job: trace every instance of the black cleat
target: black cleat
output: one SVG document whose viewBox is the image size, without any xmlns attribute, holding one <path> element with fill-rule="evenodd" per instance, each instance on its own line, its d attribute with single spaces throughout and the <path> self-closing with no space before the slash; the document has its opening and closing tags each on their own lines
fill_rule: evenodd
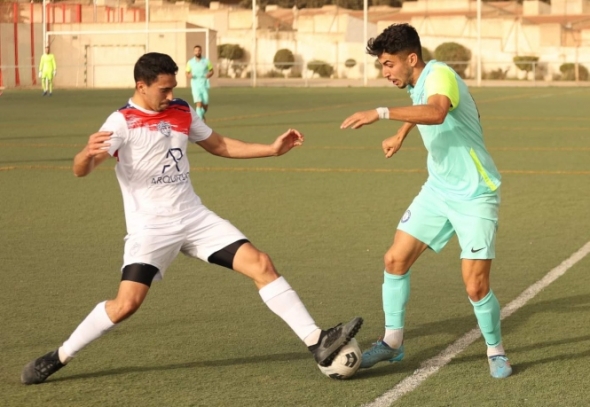
<svg viewBox="0 0 590 407">
<path fill-rule="evenodd" d="M 35 384 L 39 384 L 43 382 L 51 375 L 60 369 L 65 365 L 60 362 L 57 349 L 27 364 L 24 368 L 21 374 L 21 382 L 26 385 Z"/>
<path fill-rule="evenodd" d="M 345 325 L 339 324 L 336 326 L 327 330 L 322 330 L 320 337 L 317 344 L 307 348 L 312 352 L 317 363 L 321 366 L 330 366 L 338 351 L 350 341 L 357 333 L 360 329 L 363 322 L 362 317 L 356 317 Z"/>
</svg>

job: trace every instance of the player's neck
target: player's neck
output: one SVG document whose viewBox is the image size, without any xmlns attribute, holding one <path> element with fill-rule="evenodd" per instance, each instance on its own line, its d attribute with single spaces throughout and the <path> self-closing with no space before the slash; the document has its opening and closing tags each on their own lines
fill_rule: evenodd
<svg viewBox="0 0 590 407">
<path fill-rule="evenodd" d="M 410 85 L 414 88 L 416 84 L 426 65 L 423 61 L 418 61 L 418 62 L 414 68 Z"/>
<path fill-rule="evenodd" d="M 133 96 L 131 98 L 131 102 L 138 107 L 149 112 L 151 112 L 158 113 L 151 108 L 150 108 L 142 97 L 136 91 Z"/>
</svg>

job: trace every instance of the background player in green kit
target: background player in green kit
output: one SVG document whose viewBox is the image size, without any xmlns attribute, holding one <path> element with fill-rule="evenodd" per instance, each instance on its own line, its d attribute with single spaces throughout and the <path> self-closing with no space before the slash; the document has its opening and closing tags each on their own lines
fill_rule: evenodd
<svg viewBox="0 0 590 407">
<path fill-rule="evenodd" d="M 447 65 L 433 60 L 426 64 L 422 60 L 420 39 L 415 29 L 407 24 L 393 24 L 367 43 L 367 52 L 378 58 L 382 66 L 383 76 L 400 89 L 407 88 L 414 106 L 391 108 L 381 107 L 374 110 L 358 112 L 344 120 L 340 128 L 356 129 L 381 119 L 387 119 L 405 122 L 395 135 L 383 141 L 382 146 L 387 158 L 399 151 L 405 138 L 413 127 L 417 125 L 428 153 L 428 178 L 421 191 L 401 218 L 392 245 L 384 256 L 385 268 L 382 290 L 385 319 L 385 336 L 363 354 L 361 368 L 368 368 L 381 361 L 401 361 L 404 356 L 403 333 L 406 306 L 410 291 L 410 267 L 428 247 L 438 253 L 456 233 L 461 247 L 462 275 L 468 295 L 487 346 L 487 353 L 491 376 L 504 379 L 513 372 L 504 350 L 501 336 L 499 303 L 490 287 L 489 278 L 492 260 L 495 256 L 495 240 L 498 220 L 500 175 L 484 144 L 478 109 L 463 80 Z"/>
<path fill-rule="evenodd" d="M 48 45 L 45 48 L 45 53 L 41 56 L 39 68 L 39 78 L 42 80 L 43 96 L 47 96 L 48 91 L 50 96 L 52 95 L 53 85 L 53 79 L 56 74 L 57 67 L 55 57 L 52 53 L 51 55 Z"/>
<path fill-rule="evenodd" d="M 209 100 L 209 96 L 208 91 L 210 86 L 209 83 L 209 79 L 214 73 L 213 67 L 210 61 L 206 58 L 202 57 L 202 51 L 201 46 L 197 45 L 194 48 L 194 57 L 187 62 L 186 70 L 187 76 L 190 80 L 193 98 L 195 105 L 195 109 L 199 117 L 203 119 L 208 108 Z"/>
</svg>

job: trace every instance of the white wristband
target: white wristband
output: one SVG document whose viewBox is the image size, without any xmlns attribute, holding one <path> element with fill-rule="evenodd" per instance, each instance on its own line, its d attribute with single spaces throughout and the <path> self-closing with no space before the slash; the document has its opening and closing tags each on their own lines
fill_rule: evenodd
<svg viewBox="0 0 590 407">
<path fill-rule="evenodd" d="M 376 107 L 377 114 L 378 112 L 379 119 L 383 120 L 384 119 L 389 119 L 389 108 L 385 107 L 378 107 L 377 109 Z"/>
</svg>

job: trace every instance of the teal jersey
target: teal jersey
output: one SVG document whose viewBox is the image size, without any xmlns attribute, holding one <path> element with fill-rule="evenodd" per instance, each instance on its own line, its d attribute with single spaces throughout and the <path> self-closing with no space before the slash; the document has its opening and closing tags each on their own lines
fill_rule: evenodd
<svg viewBox="0 0 590 407">
<path fill-rule="evenodd" d="M 192 76 L 191 81 L 191 87 L 198 87 L 209 88 L 209 83 L 207 76 L 208 72 L 214 68 L 211 63 L 207 58 L 202 58 L 198 60 L 194 57 L 187 62 L 186 68 L 186 72 L 190 72 Z"/>
<path fill-rule="evenodd" d="M 428 153 L 427 164 L 429 176 L 425 185 L 447 198 L 455 200 L 469 200 L 484 195 L 495 195 L 501 183 L 501 177 L 491 156 L 484 145 L 482 128 L 477 107 L 464 81 L 448 65 L 433 60 L 427 64 L 414 87 L 409 86 L 408 90 L 414 105 L 425 105 L 429 97 L 436 94 L 446 95 L 451 100 L 451 107 L 443 123 L 439 125 L 417 125 Z"/>
</svg>

